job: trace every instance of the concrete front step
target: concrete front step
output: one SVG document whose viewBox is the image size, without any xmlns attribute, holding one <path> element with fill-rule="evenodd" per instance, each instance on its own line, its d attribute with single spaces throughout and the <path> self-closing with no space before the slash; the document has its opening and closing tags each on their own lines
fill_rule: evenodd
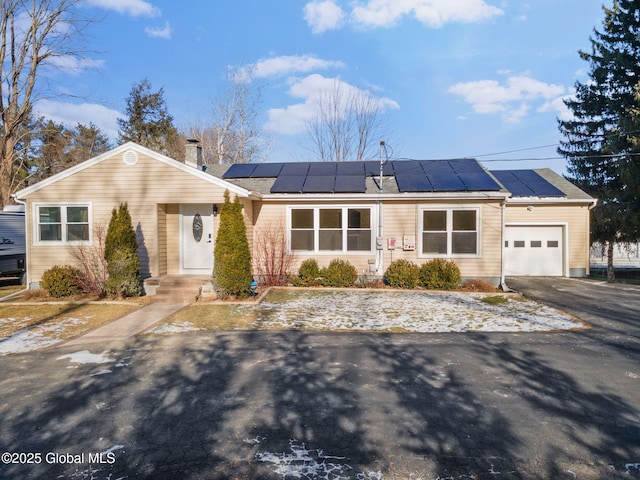
<svg viewBox="0 0 640 480">
<path fill-rule="evenodd" d="M 191 303 L 195 301 L 200 294 L 202 286 L 211 281 L 210 276 L 188 276 L 169 276 L 147 279 L 145 282 L 145 289 L 151 297 L 153 303 Z"/>
</svg>

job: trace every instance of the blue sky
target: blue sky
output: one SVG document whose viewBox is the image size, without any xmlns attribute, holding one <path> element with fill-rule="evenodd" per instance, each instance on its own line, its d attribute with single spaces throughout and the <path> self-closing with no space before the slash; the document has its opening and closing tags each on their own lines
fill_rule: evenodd
<svg viewBox="0 0 640 480">
<path fill-rule="evenodd" d="M 578 57 L 578 49 L 590 49 L 589 37 L 596 26 L 600 30 L 603 18 L 602 2 L 590 0 L 283 0 L 186 1 L 160 0 L 85 0 L 82 9 L 103 20 L 90 27 L 84 40 L 88 58 L 63 71 L 47 71 L 49 83 L 60 96 L 37 102 L 37 113 L 69 125 L 93 122 L 115 140 L 117 136 L 117 117 L 124 117 L 126 99 L 133 84 L 147 77 L 155 91 L 163 86 L 168 107 L 179 129 L 207 116 L 224 87 L 229 67 L 252 66 L 263 93 L 259 121 L 272 138 L 269 159 L 276 161 L 314 160 L 305 144 L 304 124 L 321 89 L 337 79 L 347 88 L 370 91 L 383 104 L 394 135 L 386 139 L 394 158 L 430 159 L 476 157 L 490 168 L 552 168 L 562 174 L 566 163 L 554 152 L 560 137 L 555 119 L 569 115 L 561 100 L 571 95 L 576 80 L 586 81 L 587 64 Z"/>
</svg>

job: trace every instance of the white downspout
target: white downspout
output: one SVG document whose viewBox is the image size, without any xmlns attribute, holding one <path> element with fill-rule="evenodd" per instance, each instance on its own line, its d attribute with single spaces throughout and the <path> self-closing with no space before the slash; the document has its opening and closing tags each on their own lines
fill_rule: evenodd
<svg viewBox="0 0 640 480">
<path fill-rule="evenodd" d="M 505 245 L 506 223 L 506 206 L 507 200 L 505 197 L 501 203 L 501 265 L 500 288 L 505 292 L 511 292 L 512 290 L 506 285 L 505 274 Z"/>
</svg>

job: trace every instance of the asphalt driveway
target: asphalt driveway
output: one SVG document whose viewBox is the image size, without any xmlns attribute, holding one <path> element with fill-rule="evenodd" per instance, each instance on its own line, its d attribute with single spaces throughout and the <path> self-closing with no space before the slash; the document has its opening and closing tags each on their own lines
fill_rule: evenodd
<svg viewBox="0 0 640 480">
<path fill-rule="evenodd" d="M 406 334 L 282 332 L 233 332 L 221 334 L 185 334 L 162 337 L 145 336 L 126 341 L 61 348 L 0 358 L 0 451 L 14 454 L 1 456 L 0 478 L 185 479 L 476 479 L 640 479 L 640 289 L 598 286 L 576 280 L 510 279 L 510 285 L 592 323 L 592 329 L 573 332 Z"/>
</svg>

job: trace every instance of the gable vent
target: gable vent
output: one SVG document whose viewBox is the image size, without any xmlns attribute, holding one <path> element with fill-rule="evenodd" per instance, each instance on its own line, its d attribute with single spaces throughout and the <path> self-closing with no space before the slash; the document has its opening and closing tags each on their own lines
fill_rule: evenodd
<svg viewBox="0 0 640 480">
<path fill-rule="evenodd" d="M 138 161 L 138 153 L 133 150 L 128 150 L 124 153 L 123 158 L 123 162 L 128 165 L 132 166 L 136 164 Z"/>
</svg>

